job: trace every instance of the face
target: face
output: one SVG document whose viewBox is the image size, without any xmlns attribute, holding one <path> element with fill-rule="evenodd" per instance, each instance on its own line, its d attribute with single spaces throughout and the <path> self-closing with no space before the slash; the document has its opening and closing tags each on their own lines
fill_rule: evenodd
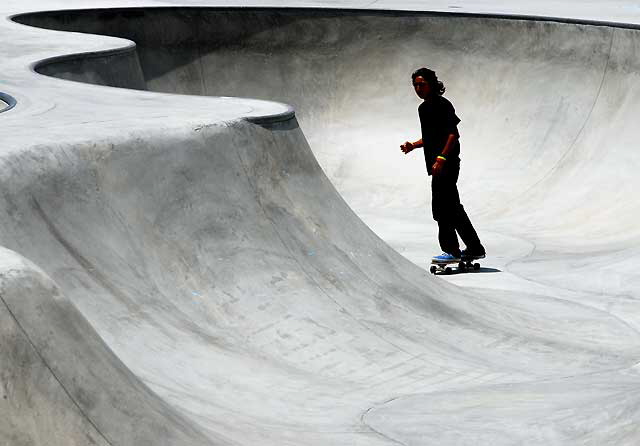
<svg viewBox="0 0 640 446">
<path fill-rule="evenodd" d="M 431 92 L 430 86 L 422 76 L 417 76 L 413 82 L 414 89 L 416 93 L 421 99 L 425 99 Z"/>
</svg>

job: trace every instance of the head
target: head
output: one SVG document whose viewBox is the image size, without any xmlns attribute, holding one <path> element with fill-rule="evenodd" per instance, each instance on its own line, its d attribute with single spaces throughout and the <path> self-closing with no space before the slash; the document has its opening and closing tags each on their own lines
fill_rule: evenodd
<svg viewBox="0 0 640 446">
<path fill-rule="evenodd" d="M 412 74 L 412 83 L 416 93 L 422 100 L 432 95 L 441 95 L 445 92 L 445 88 L 442 82 L 439 81 L 435 72 L 427 68 L 420 68 Z"/>
</svg>

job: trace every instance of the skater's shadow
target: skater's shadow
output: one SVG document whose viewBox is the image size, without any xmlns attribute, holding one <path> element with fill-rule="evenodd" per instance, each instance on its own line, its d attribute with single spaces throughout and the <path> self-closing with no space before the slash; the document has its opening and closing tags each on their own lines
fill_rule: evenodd
<svg viewBox="0 0 640 446">
<path fill-rule="evenodd" d="M 481 267 L 480 268 L 480 269 L 472 272 L 477 274 L 478 273 L 498 273 L 503 272 L 500 270 L 495 268 Z"/>
</svg>

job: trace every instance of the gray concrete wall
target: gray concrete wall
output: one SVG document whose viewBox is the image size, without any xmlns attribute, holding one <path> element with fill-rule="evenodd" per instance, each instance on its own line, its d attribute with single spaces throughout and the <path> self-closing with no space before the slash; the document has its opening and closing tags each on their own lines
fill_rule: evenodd
<svg viewBox="0 0 640 446">
<path fill-rule="evenodd" d="M 110 51 L 94 54 L 70 55 L 50 59 L 38 63 L 35 68 L 38 73 L 63 79 L 107 86 L 138 89 L 144 90 L 146 87 L 135 46 L 123 50 Z"/>
</svg>

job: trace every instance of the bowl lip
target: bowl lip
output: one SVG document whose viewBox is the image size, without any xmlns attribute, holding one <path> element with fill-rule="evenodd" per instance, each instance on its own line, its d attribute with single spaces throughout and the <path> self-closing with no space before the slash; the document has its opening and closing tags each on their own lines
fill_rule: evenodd
<svg viewBox="0 0 640 446">
<path fill-rule="evenodd" d="M 189 10 L 193 11 L 204 10 L 210 10 L 222 12 L 248 13 L 270 11 L 292 13 L 352 15 L 359 15 L 365 13 L 369 15 L 394 16 L 400 14 L 437 17 L 494 19 L 505 20 L 545 22 L 549 22 L 573 25 L 582 25 L 619 28 L 640 30 L 640 22 L 631 21 L 627 18 L 603 19 L 567 16 L 562 14 L 554 15 L 543 11 L 539 13 L 513 12 L 494 12 L 472 11 L 453 9 L 447 10 L 407 7 L 384 7 L 372 8 L 359 6 L 319 5 L 268 5 L 253 4 L 247 5 L 225 4 L 187 4 L 183 5 L 173 4 L 161 5 L 145 4 L 126 6 L 112 6 L 56 8 L 52 9 L 43 8 L 14 13 L 7 16 L 10 21 L 27 26 L 43 29 L 50 28 L 27 24 L 20 20 L 26 20 L 29 16 L 100 12 L 122 13 L 149 10 Z"/>
</svg>

